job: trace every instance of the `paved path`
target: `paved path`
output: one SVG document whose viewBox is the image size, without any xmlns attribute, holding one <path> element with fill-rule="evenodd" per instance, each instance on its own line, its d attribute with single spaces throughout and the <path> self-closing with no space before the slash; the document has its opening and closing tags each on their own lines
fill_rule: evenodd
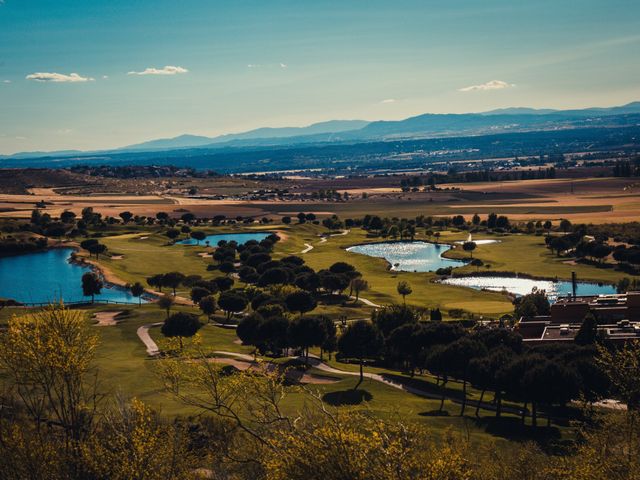
<svg viewBox="0 0 640 480">
<path fill-rule="evenodd" d="M 347 235 L 350 231 L 349 229 L 345 229 L 339 233 L 321 236 L 320 240 L 319 240 L 318 244 L 326 243 L 328 238 L 330 237 Z M 315 247 L 309 243 L 305 243 L 305 249 L 300 252 L 303 254 L 307 253 L 310 251 Z"/>
<path fill-rule="evenodd" d="M 137 334 L 140 339 L 146 347 L 148 355 L 155 356 L 159 354 L 160 352 L 157 345 L 153 340 L 149 334 L 149 328 L 161 326 L 164 322 L 158 322 L 154 323 L 147 324 L 140 326 L 137 330 Z"/>
<path fill-rule="evenodd" d="M 364 304 L 371 307 L 376 308 L 381 308 L 381 306 L 365 298 L 361 297 L 359 297 L 358 300 Z M 354 295 L 348 298 L 350 298 L 354 300 L 355 302 L 356 298 Z"/>
<path fill-rule="evenodd" d="M 408 385 L 402 382 L 391 379 L 379 374 L 368 372 L 363 372 L 364 377 L 384 384 L 397 389 L 425 398 L 437 400 L 441 400 L 441 395 L 424 391 Z M 137 331 L 138 336 L 147 348 L 147 353 L 151 356 L 156 356 L 160 353 L 157 345 L 149 335 L 149 329 L 155 327 L 162 326 L 162 322 L 141 325 Z M 359 376 L 359 372 L 354 372 L 337 369 L 321 361 L 317 356 L 309 355 L 309 364 L 315 368 L 323 372 L 346 376 Z M 239 359 L 253 362 L 254 358 L 252 355 L 226 351 L 214 351 L 213 354 L 222 355 Z M 482 402 L 481 408 L 489 410 L 495 410 L 495 406 L 490 403 Z M 519 414 L 520 410 L 504 406 L 501 411 Z M 471 408 L 476 406 L 478 402 L 467 398 L 467 405 Z M 447 396 L 445 398 L 455 403 L 461 403 L 460 399 Z M 297 357 L 299 360 L 304 361 L 304 357 Z"/>
</svg>

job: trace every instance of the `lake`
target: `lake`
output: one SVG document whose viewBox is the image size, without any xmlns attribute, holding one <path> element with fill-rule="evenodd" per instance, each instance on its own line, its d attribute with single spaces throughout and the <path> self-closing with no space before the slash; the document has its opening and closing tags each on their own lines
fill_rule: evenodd
<svg viewBox="0 0 640 480">
<path fill-rule="evenodd" d="M 374 243 L 357 245 L 347 248 L 347 251 L 375 257 L 384 258 L 392 265 L 392 270 L 400 271 L 419 272 L 430 272 L 435 271 L 440 268 L 453 267 L 459 267 L 464 265 L 465 261 L 443 258 L 441 255 L 452 248 L 449 244 L 437 244 L 420 241 L 412 242 L 392 242 Z"/>
<path fill-rule="evenodd" d="M 22 303 L 41 303 L 56 302 L 61 299 L 67 302 L 90 301 L 90 297 L 84 297 L 82 293 L 81 282 L 82 275 L 91 269 L 87 266 L 74 265 L 68 261 L 73 250 L 69 248 L 62 248 L 10 257 L 0 258 L 0 298 L 13 299 Z M 134 297 L 123 288 L 113 286 L 109 288 L 104 287 L 100 295 L 95 296 L 96 301 L 105 300 L 134 303 L 138 303 L 138 299 Z"/>
<path fill-rule="evenodd" d="M 531 292 L 533 288 L 546 291 L 551 302 L 555 301 L 558 297 L 567 295 L 572 293 L 572 285 L 570 281 L 560 281 L 556 282 L 549 280 L 537 280 L 526 278 L 520 278 L 500 276 L 472 276 L 466 277 L 447 278 L 439 282 L 444 284 L 472 288 L 478 290 L 505 291 L 520 296 L 525 295 Z M 591 295 L 616 294 L 616 289 L 613 285 L 582 282 L 577 283 L 576 295 Z"/>
<path fill-rule="evenodd" d="M 222 240 L 229 242 L 234 241 L 240 244 L 246 243 L 248 241 L 253 240 L 260 241 L 268 237 L 273 232 L 246 232 L 244 233 L 240 233 L 218 234 L 208 235 L 204 240 L 200 241 L 200 245 L 205 245 L 208 240 L 211 247 L 212 246 L 217 246 L 218 242 Z M 176 242 L 177 244 L 184 245 L 197 245 L 198 243 L 195 239 L 191 238 Z"/>
</svg>

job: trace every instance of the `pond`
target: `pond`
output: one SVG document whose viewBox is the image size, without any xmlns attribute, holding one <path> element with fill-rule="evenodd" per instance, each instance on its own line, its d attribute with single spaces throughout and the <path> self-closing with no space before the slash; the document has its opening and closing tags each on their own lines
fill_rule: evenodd
<svg viewBox="0 0 640 480">
<path fill-rule="evenodd" d="M 69 259 L 73 250 L 69 248 L 61 248 L 46 251 L 10 257 L 0 258 L 0 298 L 13 299 L 22 303 L 43 303 L 56 302 L 61 299 L 67 302 L 88 301 L 91 297 L 84 297 L 82 293 L 81 282 L 82 275 L 91 269 L 87 266 L 82 266 L 70 263 Z M 114 286 L 104 287 L 100 295 L 95 296 L 96 301 L 105 300 L 133 303 L 138 303 L 138 299 L 134 297 L 123 288 Z"/>
<path fill-rule="evenodd" d="M 234 241 L 240 244 L 246 243 L 248 241 L 253 240 L 260 241 L 268 237 L 273 232 L 247 232 L 243 233 L 216 234 L 208 235 L 205 239 L 200 241 L 200 245 L 205 245 L 208 240 L 210 246 L 217 246 L 218 242 L 222 240 L 229 242 Z M 184 245 L 197 245 L 198 241 L 192 238 L 191 238 L 176 242 L 177 244 Z"/>
<path fill-rule="evenodd" d="M 478 290 L 505 291 L 520 296 L 525 295 L 531 292 L 534 287 L 540 290 L 545 290 L 550 301 L 554 302 L 558 297 L 565 296 L 572 293 L 572 285 L 570 281 L 535 280 L 535 279 L 500 276 L 471 276 L 467 277 L 448 278 L 439 282 L 445 284 L 472 288 Z M 602 284 L 583 282 L 577 282 L 576 295 L 592 295 L 615 294 L 617 289 L 609 284 Z"/>
<path fill-rule="evenodd" d="M 392 270 L 398 271 L 421 272 L 430 272 L 435 271 L 440 268 L 464 266 L 465 262 L 461 260 L 456 260 L 444 258 L 441 255 L 452 248 L 449 244 L 437 244 L 420 241 L 412 242 L 392 242 L 374 243 L 357 245 L 347 248 L 347 251 L 375 257 L 384 258 L 392 265 Z"/>
</svg>

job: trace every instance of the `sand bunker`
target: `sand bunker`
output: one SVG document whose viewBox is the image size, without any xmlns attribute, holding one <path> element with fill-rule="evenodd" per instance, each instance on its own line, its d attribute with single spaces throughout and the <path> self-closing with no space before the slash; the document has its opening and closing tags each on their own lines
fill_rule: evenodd
<svg viewBox="0 0 640 480">
<path fill-rule="evenodd" d="M 94 326 L 114 326 L 118 324 L 121 320 L 116 320 L 116 317 L 122 313 L 121 311 L 106 311 L 102 312 L 95 312 L 92 318 L 98 322 Z"/>
</svg>

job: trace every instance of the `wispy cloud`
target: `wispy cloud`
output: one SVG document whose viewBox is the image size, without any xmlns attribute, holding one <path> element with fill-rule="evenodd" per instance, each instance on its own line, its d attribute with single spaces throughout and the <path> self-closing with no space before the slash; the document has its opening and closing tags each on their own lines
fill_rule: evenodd
<svg viewBox="0 0 640 480">
<path fill-rule="evenodd" d="M 3 80 L 3 83 L 8 84 L 12 83 L 11 80 Z"/>
<path fill-rule="evenodd" d="M 128 72 L 128 75 L 169 75 L 184 74 L 189 72 L 189 70 L 185 68 L 178 66 L 169 66 L 169 65 L 162 68 L 149 67 L 142 71 L 132 71 Z"/>
<path fill-rule="evenodd" d="M 500 80 L 493 80 L 483 84 L 474 85 L 458 89 L 461 92 L 488 91 L 493 90 L 498 90 L 510 88 L 516 85 Z"/>
<path fill-rule="evenodd" d="M 396 99 L 392 98 L 387 98 L 389 99 L 385 99 L 379 102 L 382 104 L 391 104 L 396 102 Z"/>
<path fill-rule="evenodd" d="M 85 82 L 94 81 L 94 78 L 88 77 L 84 77 L 76 73 L 64 74 L 48 72 L 37 72 L 27 75 L 26 78 L 28 80 L 32 80 L 40 82 L 67 83 L 78 83 Z"/>
<path fill-rule="evenodd" d="M 276 68 L 287 69 L 290 65 L 280 62 L 276 64 L 255 64 L 253 63 L 247 64 L 247 68 L 253 69 L 262 68 Z"/>
</svg>

